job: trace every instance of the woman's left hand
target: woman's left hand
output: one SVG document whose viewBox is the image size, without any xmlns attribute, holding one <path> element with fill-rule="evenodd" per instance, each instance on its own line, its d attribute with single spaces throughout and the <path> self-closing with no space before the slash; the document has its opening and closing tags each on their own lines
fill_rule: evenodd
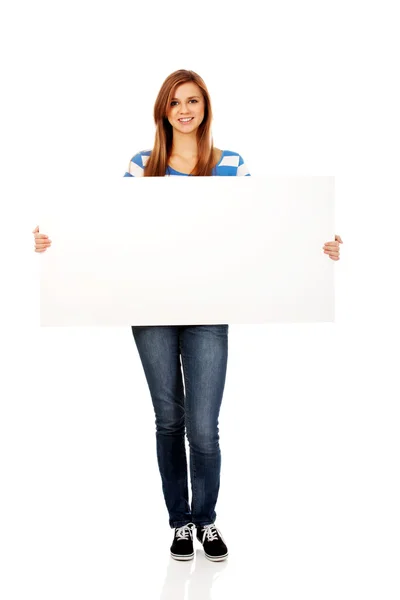
<svg viewBox="0 0 400 600">
<path fill-rule="evenodd" d="M 335 235 L 335 241 L 326 242 L 323 247 L 324 253 L 327 253 L 332 260 L 338 260 L 340 259 L 339 254 L 340 250 L 339 247 L 339 243 L 343 243 L 341 238 L 339 235 Z"/>
</svg>

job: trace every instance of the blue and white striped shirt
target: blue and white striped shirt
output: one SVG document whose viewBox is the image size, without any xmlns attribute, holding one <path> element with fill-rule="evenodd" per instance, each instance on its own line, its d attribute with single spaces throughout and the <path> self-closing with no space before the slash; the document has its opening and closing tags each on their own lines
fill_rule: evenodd
<svg viewBox="0 0 400 600">
<path fill-rule="evenodd" d="M 245 164 L 243 159 L 238 153 L 228 150 L 224 150 L 220 159 L 213 169 L 212 174 L 214 176 L 250 176 L 249 170 Z M 144 168 L 148 160 L 152 150 L 145 150 L 137 153 L 131 160 L 127 172 L 125 172 L 124 177 L 139 177 L 144 175 Z M 179 172 L 175 170 L 171 167 L 167 165 L 166 176 L 188 176 L 188 174 Z"/>
</svg>

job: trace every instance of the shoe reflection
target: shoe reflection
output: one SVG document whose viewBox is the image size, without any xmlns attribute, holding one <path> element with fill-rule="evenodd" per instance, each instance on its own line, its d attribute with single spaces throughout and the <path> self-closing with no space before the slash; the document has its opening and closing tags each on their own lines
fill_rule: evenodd
<svg viewBox="0 0 400 600">
<path fill-rule="evenodd" d="M 160 597 L 160 600 L 212 600 L 211 590 L 215 582 L 222 572 L 229 565 L 229 559 L 224 561 L 214 562 L 207 559 L 204 555 L 204 551 L 196 548 L 194 559 L 189 561 L 180 561 L 170 558 L 168 564 L 165 578 Z"/>
</svg>

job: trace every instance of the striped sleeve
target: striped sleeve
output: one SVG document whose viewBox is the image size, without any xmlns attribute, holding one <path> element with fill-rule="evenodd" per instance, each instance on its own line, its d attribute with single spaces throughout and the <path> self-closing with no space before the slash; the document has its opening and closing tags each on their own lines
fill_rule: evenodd
<svg viewBox="0 0 400 600">
<path fill-rule="evenodd" d="M 249 171 L 242 157 L 239 153 L 229 150 L 224 150 L 222 157 L 220 161 L 217 165 L 215 170 L 216 172 L 215 174 L 219 176 L 243 176 L 250 175 Z"/>
<path fill-rule="evenodd" d="M 125 172 L 124 177 L 139 177 L 144 175 L 144 168 L 150 155 L 150 151 L 141 151 L 134 155 L 130 161 L 128 167 L 127 171 Z"/>
<path fill-rule="evenodd" d="M 250 176 L 250 173 L 241 155 L 239 155 L 239 162 L 236 174 L 238 176 Z"/>
</svg>

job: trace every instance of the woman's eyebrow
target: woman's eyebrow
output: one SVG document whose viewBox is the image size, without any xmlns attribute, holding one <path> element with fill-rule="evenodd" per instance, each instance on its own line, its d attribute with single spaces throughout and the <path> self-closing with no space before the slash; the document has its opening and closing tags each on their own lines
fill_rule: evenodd
<svg viewBox="0 0 400 600">
<path fill-rule="evenodd" d="M 200 98 L 199 96 L 191 96 L 186 99 Z M 173 98 L 170 100 L 178 100 L 178 98 Z"/>
</svg>

